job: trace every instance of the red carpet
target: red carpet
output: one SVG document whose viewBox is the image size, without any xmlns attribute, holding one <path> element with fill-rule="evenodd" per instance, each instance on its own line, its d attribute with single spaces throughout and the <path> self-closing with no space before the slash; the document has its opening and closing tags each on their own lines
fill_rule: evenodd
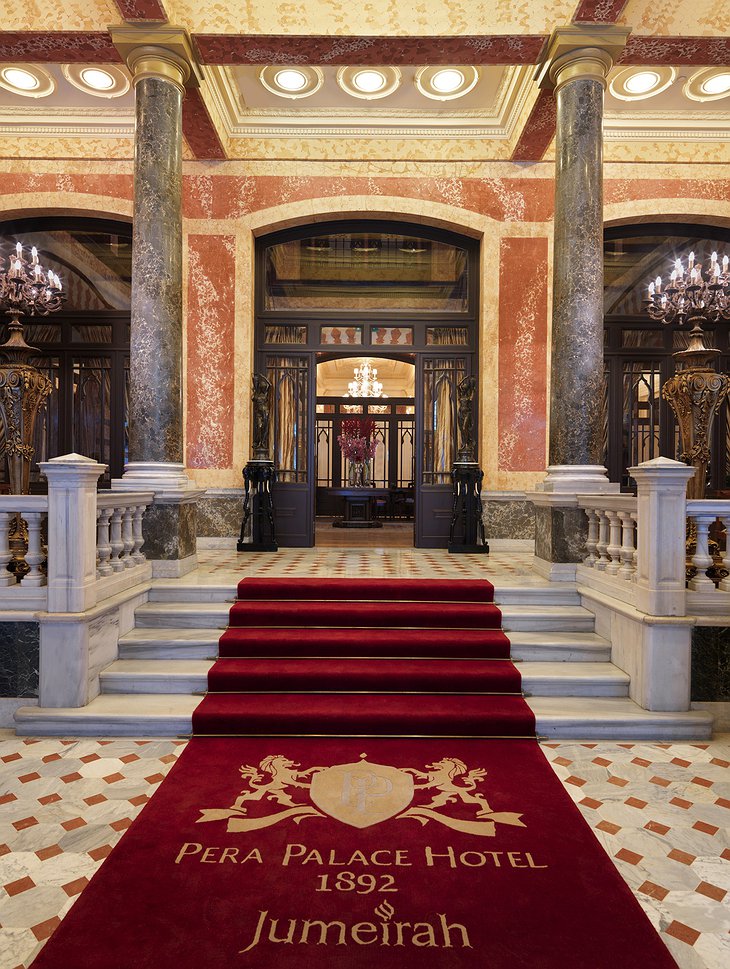
<svg viewBox="0 0 730 969">
<path fill-rule="evenodd" d="M 512 665 L 489 583 L 315 580 L 244 580 L 209 680 L 210 691 L 194 713 L 195 734 L 219 734 L 193 738 L 152 800 L 125 835 L 34 963 L 34 969 L 352 969 L 453 969 L 670 969 L 675 963 L 534 742 L 534 717 L 520 694 L 520 672 Z"/>
<path fill-rule="evenodd" d="M 501 629 L 501 612 L 493 603 L 493 585 L 484 580 L 300 579 L 246 579 L 238 584 L 238 600 L 230 610 L 230 627 L 221 639 L 220 658 L 209 672 L 209 692 L 192 716 L 195 735 L 318 735 L 527 737 L 534 735 L 534 716 L 520 694 L 521 676 L 508 657 L 509 644 Z"/>
</svg>

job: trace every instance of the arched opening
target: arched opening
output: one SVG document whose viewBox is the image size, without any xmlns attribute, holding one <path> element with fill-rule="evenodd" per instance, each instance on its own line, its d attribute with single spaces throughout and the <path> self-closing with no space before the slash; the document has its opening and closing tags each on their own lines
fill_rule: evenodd
<svg viewBox="0 0 730 969">
<path fill-rule="evenodd" d="M 343 486 L 341 458 L 331 449 L 328 472 L 321 474 L 318 437 L 333 449 L 337 426 L 348 408 L 359 406 L 364 417 L 381 415 L 377 433 L 388 435 L 388 462 L 381 468 L 385 507 L 393 508 L 392 492 L 412 487 L 408 507 L 415 520 L 415 544 L 425 547 L 446 547 L 451 513 L 451 466 L 456 453 L 456 402 L 458 382 L 476 371 L 478 303 L 477 274 L 478 243 L 474 239 L 422 225 L 384 221 L 360 220 L 302 226 L 261 238 L 257 242 L 256 329 L 256 370 L 266 373 L 274 388 L 271 446 L 278 477 L 276 487 L 277 533 L 283 545 L 313 545 L 318 496 L 331 511 L 320 488 L 333 490 Z M 356 357 L 408 363 L 413 369 L 413 396 L 387 404 L 365 399 L 334 402 L 318 398 L 317 366 Z M 391 462 L 398 436 L 411 439 L 412 474 Z M 371 408 L 391 407 L 387 415 Z"/>
<path fill-rule="evenodd" d="M 67 216 L 18 218 L 0 223 L 0 255 L 4 261 L 19 241 L 24 248 L 37 247 L 41 263 L 60 275 L 67 297 L 62 309 L 50 316 L 22 318 L 26 342 L 40 351 L 34 364 L 50 377 L 53 387 L 46 409 L 37 418 L 34 440 L 35 454 L 30 476 L 33 491 L 46 487 L 37 467 L 39 461 L 75 451 L 109 466 L 100 483 L 108 488 L 112 477 L 121 477 L 125 463 L 126 447 L 132 245 L 132 226 L 126 222 Z M 5 460 L 0 462 L 1 481 L 5 484 Z M 6 340 L 4 321 L 0 341 Z"/>
<path fill-rule="evenodd" d="M 604 429 L 604 453 L 611 480 L 620 481 L 625 490 L 632 488 L 627 468 L 659 456 L 677 457 L 678 451 L 678 431 L 673 413 L 661 394 L 662 385 L 675 373 L 674 352 L 687 348 L 688 327 L 652 321 L 643 306 L 648 284 L 660 274 L 666 281 L 676 260 L 694 252 L 697 262 L 709 265 L 712 251 L 730 256 L 730 229 L 709 223 L 703 219 L 693 223 L 659 221 L 648 223 L 609 226 L 604 232 L 605 289 L 604 294 L 606 399 Z M 730 417 L 727 404 L 723 404 L 714 425 L 709 490 L 716 492 L 730 488 Z M 721 320 L 705 326 L 707 344 L 722 350 L 716 366 L 723 372 L 730 372 L 730 324 Z"/>
</svg>

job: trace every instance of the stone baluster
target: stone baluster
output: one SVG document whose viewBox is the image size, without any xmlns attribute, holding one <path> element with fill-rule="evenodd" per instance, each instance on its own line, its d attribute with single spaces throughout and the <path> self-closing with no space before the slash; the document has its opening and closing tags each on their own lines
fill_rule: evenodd
<svg viewBox="0 0 730 969">
<path fill-rule="evenodd" d="M 726 516 L 719 516 L 726 534 L 725 541 L 726 545 L 722 561 L 723 568 L 729 573 L 728 577 L 721 580 L 718 587 L 720 591 L 726 592 L 730 592 L 730 515 Z"/>
<path fill-rule="evenodd" d="M 23 516 L 27 522 L 28 530 L 28 550 L 25 556 L 25 560 L 30 569 L 23 579 L 23 586 L 37 587 L 46 585 L 46 577 L 40 567 L 46 558 L 41 543 L 41 534 L 42 512 L 25 512 Z"/>
<path fill-rule="evenodd" d="M 133 507 L 128 507 L 123 509 L 122 524 L 123 551 L 122 556 L 123 563 L 125 568 L 132 568 L 136 564 L 132 557 L 132 553 L 134 548 L 133 523 Z"/>
<path fill-rule="evenodd" d="M 602 511 L 598 511 L 599 521 L 599 535 L 596 547 L 598 552 L 599 558 L 594 567 L 599 571 L 605 571 L 609 562 L 608 552 L 609 534 L 609 523 L 607 514 Z"/>
<path fill-rule="evenodd" d="M 15 516 L 12 513 L 0 512 L 0 587 L 12 586 L 16 584 L 15 576 L 8 571 L 7 567 L 13 557 L 9 543 L 9 533 L 10 523 Z"/>
<path fill-rule="evenodd" d="M 134 542 L 132 556 L 134 563 L 139 564 L 143 564 L 146 560 L 145 554 L 141 551 L 144 541 L 142 526 L 145 509 L 146 505 L 136 505 L 133 509 L 133 538 Z"/>
<path fill-rule="evenodd" d="M 633 526 L 634 544 L 634 548 L 632 560 L 633 568 L 633 579 L 635 582 L 638 571 L 638 561 L 639 557 L 638 544 L 639 546 L 638 537 L 638 512 L 634 510 L 631 515 Z"/>
<path fill-rule="evenodd" d="M 621 564 L 617 575 L 629 582 L 633 579 L 635 571 L 634 561 L 635 549 L 634 526 L 634 518 L 631 512 L 622 512 L 618 513 L 621 523 L 622 536 L 620 554 Z"/>
<path fill-rule="evenodd" d="M 588 531 L 586 541 L 586 548 L 588 553 L 584 560 L 584 564 L 592 569 L 597 561 L 596 551 L 599 532 L 599 520 L 598 513 L 593 509 L 586 509 L 586 514 L 588 518 Z"/>
<path fill-rule="evenodd" d="M 112 512 L 112 508 L 103 506 L 98 509 L 97 516 L 97 555 L 98 559 L 97 570 L 97 576 L 101 578 L 113 574 L 113 569 L 110 562 L 112 550 L 110 542 L 110 520 Z"/>
<path fill-rule="evenodd" d="M 609 523 L 609 540 L 606 551 L 610 557 L 610 561 L 606 566 L 605 570 L 607 574 L 617 575 L 620 569 L 621 537 L 621 521 L 618 512 L 613 510 L 608 510 L 606 513 Z"/>
<path fill-rule="evenodd" d="M 696 551 L 692 558 L 692 563 L 698 571 L 688 584 L 690 590 L 700 592 L 713 592 L 715 588 L 714 582 L 707 576 L 706 572 L 713 564 L 713 559 L 709 552 L 709 529 L 717 517 L 713 514 L 705 515 L 698 514 L 692 517 L 696 525 Z"/>
<path fill-rule="evenodd" d="M 120 557 L 124 550 L 124 542 L 122 538 L 122 517 L 123 509 L 119 508 L 114 508 L 111 515 L 110 532 L 111 558 L 110 562 L 113 572 L 124 571 L 124 563 Z"/>
</svg>

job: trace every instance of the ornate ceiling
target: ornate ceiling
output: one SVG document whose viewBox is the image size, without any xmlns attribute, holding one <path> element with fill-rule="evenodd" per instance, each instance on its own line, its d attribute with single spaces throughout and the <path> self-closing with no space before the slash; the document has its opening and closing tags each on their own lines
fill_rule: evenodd
<svg viewBox="0 0 730 969">
<path fill-rule="evenodd" d="M 730 9 L 724 0 L 517 0 L 419 0 L 409 5 L 383 0 L 354 5 L 341 0 L 268 0 L 218 0 L 213 4 L 195 0 L 28 0 L 5 11 L 0 35 L 0 86 L 3 69 L 14 67 L 37 73 L 44 83 L 33 91 L 0 87 L 0 157 L 131 157 L 134 122 L 133 94 L 122 82 L 111 96 L 83 85 L 84 65 L 124 69 L 107 29 L 126 21 L 147 30 L 168 22 L 189 30 L 204 80 L 186 95 L 183 121 L 188 159 L 425 159 L 538 161 L 551 155 L 556 105 L 552 94 L 538 89 L 534 70 L 551 30 L 569 23 L 614 23 L 631 28 L 628 44 L 611 76 L 605 111 L 606 157 L 726 161 L 730 124 L 730 90 L 708 98 L 699 91 L 706 78 L 730 71 Z M 443 99 L 423 95 L 424 68 L 458 67 L 475 82 L 463 97 Z M 271 80 L 277 67 L 304 68 L 313 94 L 289 97 L 259 79 L 265 67 Z M 354 96 L 346 84 L 359 68 L 379 69 L 392 83 L 386 96 Z M 629 90 L 653 74 L 657 79 L 654 90 L 635 96 Z"/>
</svg>

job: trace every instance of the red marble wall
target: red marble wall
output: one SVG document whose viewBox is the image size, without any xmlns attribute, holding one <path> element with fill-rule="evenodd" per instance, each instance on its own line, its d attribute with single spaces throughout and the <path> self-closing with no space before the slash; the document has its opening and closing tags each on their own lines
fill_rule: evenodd
<svg viewBox="0 0 730 969">
<path fill-rule="evenodd" d="M 547 308 L 548 239 L 544 238 L 503 238 L 500 248 L 499 338 L 498 467 L 505 471 L 540 471 L 546 467 Z"/>
<path fill-rule="evenodd" d="M 235 304 L 235 237 L 220 235 L 190 235 L 188 239 L 187 308 L 186 332 L 187 336 L 187 392 L 186 462 L 190 468 L 231 468 L 233 461 L 233 431 Z"/>
</svg>

